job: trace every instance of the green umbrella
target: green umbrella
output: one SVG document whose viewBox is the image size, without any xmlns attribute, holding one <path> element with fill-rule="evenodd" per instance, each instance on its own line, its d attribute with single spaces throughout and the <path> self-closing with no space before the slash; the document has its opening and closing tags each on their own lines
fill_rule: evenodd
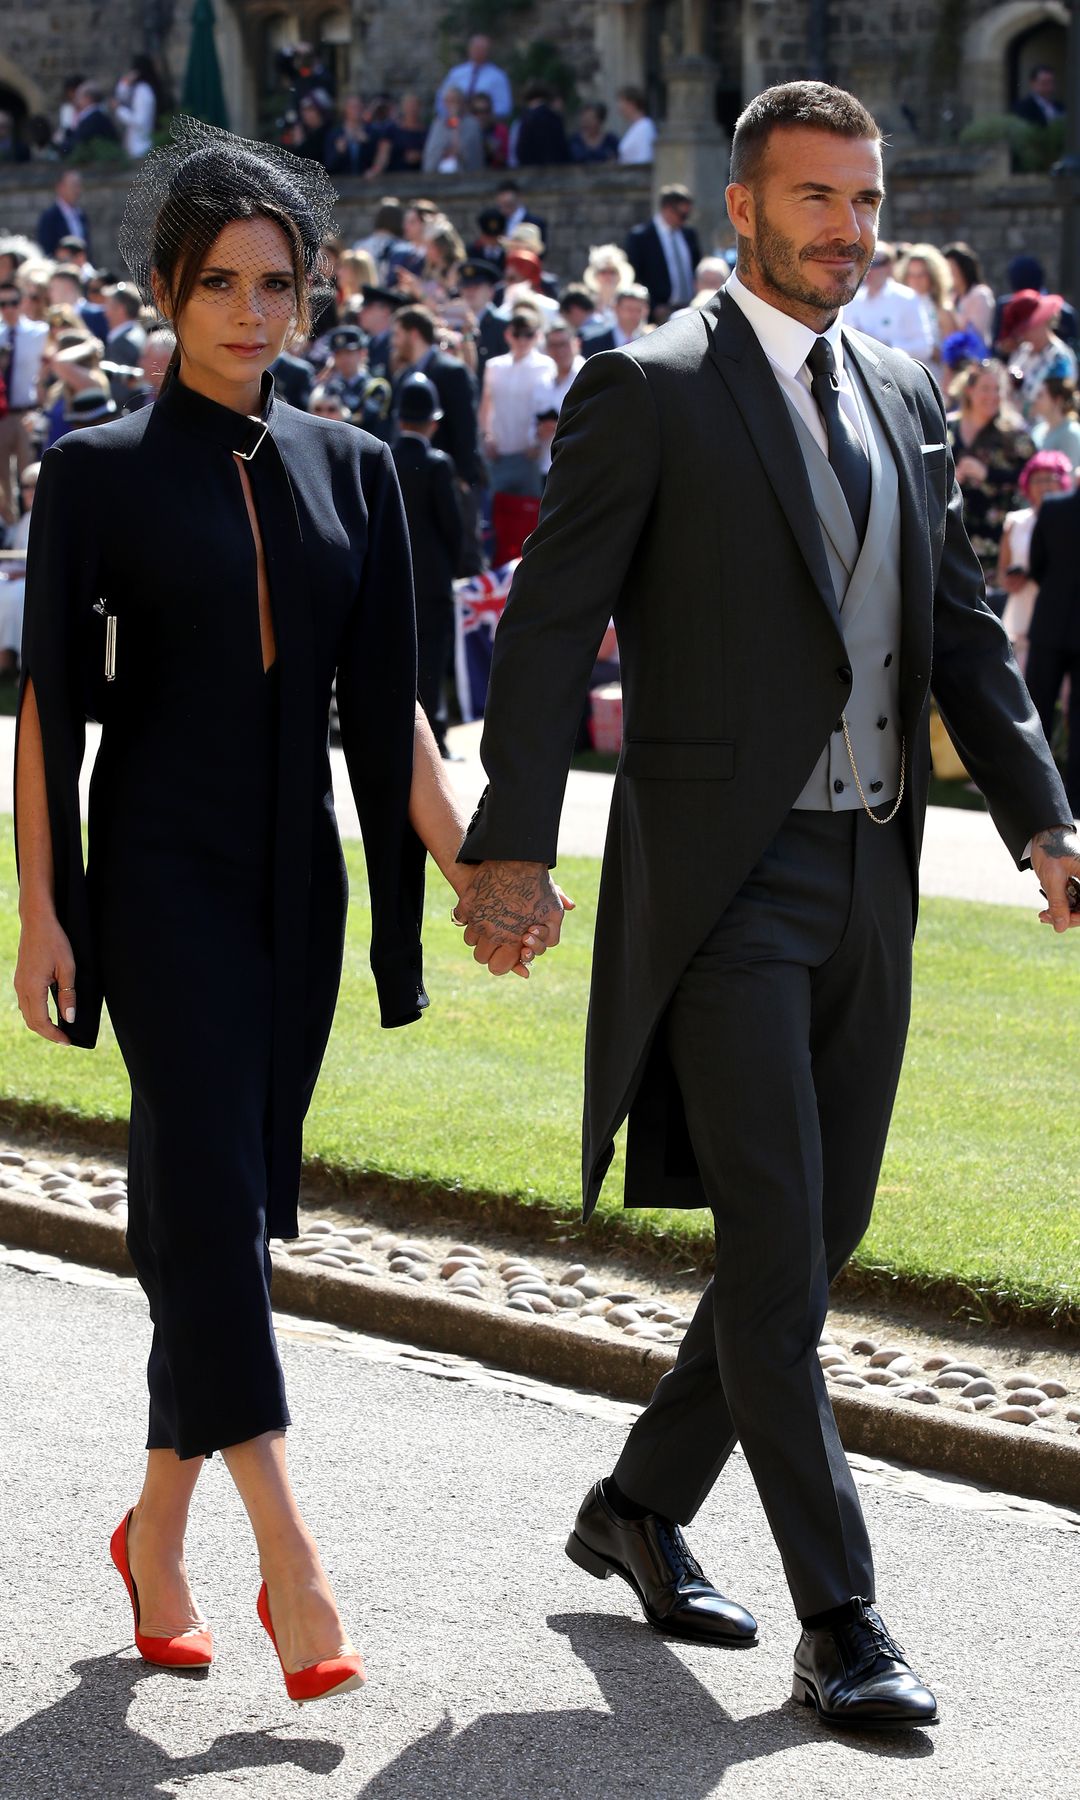
<svg viewBox="0 0 1080 1800">
<path fill-rule="evenodd" d="M 227 128 L 228 122 L 219 61 L 215 40 L 215 15 L 212 0 L 196 0 L 192 18 L 192 32 L 181 103 L 182 111 L 221 128 Z"/>
</svg>

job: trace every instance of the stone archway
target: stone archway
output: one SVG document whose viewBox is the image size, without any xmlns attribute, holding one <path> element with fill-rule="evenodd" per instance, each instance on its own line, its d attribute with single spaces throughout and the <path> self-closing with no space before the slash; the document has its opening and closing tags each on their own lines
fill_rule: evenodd
<svg viewBox="0 0 1080 1800">
<path fill-rule="evenodd" d="M 22 99 L 27 115 L 41 114 L 51 116 L 53 107 L 43 89 L 9 58 L 0 52 L 0 85 Z"/>
<path fill-rule="evenodd" d="M 961 98 L 968 116 L 976 118 L 1008 112 L 1012 99 L 1009 90 L 1009 48 L 1018 36 L 1042 24 L 1069 26 L 1070 10 L 1061 0 L 1007 0 L 986 13 L 964 32 L 961 71 Z"/>
</svg>

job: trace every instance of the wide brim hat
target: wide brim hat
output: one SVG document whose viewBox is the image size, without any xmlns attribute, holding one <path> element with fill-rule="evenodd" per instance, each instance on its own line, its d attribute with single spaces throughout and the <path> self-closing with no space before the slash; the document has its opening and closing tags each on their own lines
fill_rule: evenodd
<svg viewBox="0 0 1080 1800">
<path fill-rule="evenodd" d="M 63 418 L 64 423 L 84 425 L 103 421 L 116 415 L 118 410 L 115 402 L 107 391 L 99 388 L 95 385 L 81 390 L 65 399 Z"/>
<path fill-rule="evenodd" d="M 1056 294 L 1043 294 L 1033 289 L 1025 289 L 1014 294 L 1003 309 L 1001 324 L 1001 336 L 1006 339 L 1021 337 L 1026 330 L 1050 323 L 1059 316 L 1064 304 L 1063 296 Z"/>
<path fill-rule="evenodd" d="M 540 281 L 542 274 L 542 266 L 539 256 L 530 249 L 512 245 L 508 250 L 506 262 L 507 273 L 517 270 L 528 277 L 534 284 Z"/>
</svg>

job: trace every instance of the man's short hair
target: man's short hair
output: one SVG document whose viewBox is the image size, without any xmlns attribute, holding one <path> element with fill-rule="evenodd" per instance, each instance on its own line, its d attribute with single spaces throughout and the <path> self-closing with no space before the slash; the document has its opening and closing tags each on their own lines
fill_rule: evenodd
<svg viewBox="0 0 1080 1800">
<path fill-rule="evenodd" d="M 647 98 L 643 89 L 634 85 L 625 85 L 618 90 L 617 98 L 624 100 L 633 106 L 644 115 L 647 111 Z"/>
<path fill-rule="evenodd" d="M 141 297 L 134 284 L 120 282 L 104 289 L 104 297 L 118 301 L 130 320 L 137 320 L 141 309 Z"/>
<path fill-rule="evenodd" d="M 740 115 L 733 134 L 730 171 L 731 181 L 751 188 L 760 177 L 768 142 L 774 130 L 813 128 L 844 138 L 880 141 L 882 133 L 875 120 L 859 100 L 843 89 L 818 81 L 797 81 L 772 86 L 753 99 Z"/>
<path fill-rule="evenodd" d="M 682 204 L 693 204 L 693 196 L 689 189 L 683 184 L 674 183 L 663 186 L 659 193 L 658 202 L 659 206 Z"/>
<path fill-rule="evenodd" d="M 647 287 L 639 283 L 628 283 L 619 287 L 615 295 L 614 305 L 625 299 L 631 299 L 650 305 L 650 295 Z"/>
<path fill-rule="evenodd" d="M 562 289 L 558 295 L 558 304 L 561 311 L 564 315 L 569 307 L 577 307 L 587 311 L 591 314 L 595 309 L 595 298 L 583 284 L 570 284 Z"/>
<path fill-rule="evenodd" d="M 417 305 L 402 307 L 395 315 L 395 322 L 406 330 L 415 331 L 430 345 L 434 344 L 437 331 L 435 316 L 425 307 Z"/>
</svg>

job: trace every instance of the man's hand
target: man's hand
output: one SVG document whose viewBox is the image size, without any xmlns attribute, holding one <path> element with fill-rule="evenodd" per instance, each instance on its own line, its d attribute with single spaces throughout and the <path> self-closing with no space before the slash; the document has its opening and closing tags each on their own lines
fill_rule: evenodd
<svg viewBox="0 0 1080 1800">
<path fill-rule="evenodd" d="M 541 862 L 493 861 L 478 864 L 469 886 L 461 893 L 452 914 L 457 922 L 465 925 L 464 941 L 474 949 L 474 958 L 496 976 L 515 971 L 527 977 L 532 959 L 559 942 L 563 913 L 574 906 L 553 883 L 547 866 Z"/>
<path fill-rule="evenodd" d="M 1080 837 L 1073 826 L 1061 825 L 1036 833 L 1032 842 L 1031 862 L 1048 904 L 1039 916 L 1042 922 L 1051 924 L 1057 933 L 1080 925 Z"/>
</svg>

